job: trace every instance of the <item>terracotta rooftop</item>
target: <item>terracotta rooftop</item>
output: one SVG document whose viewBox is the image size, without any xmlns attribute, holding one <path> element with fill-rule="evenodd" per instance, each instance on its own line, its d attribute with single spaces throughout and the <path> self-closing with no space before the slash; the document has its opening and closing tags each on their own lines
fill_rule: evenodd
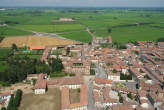
<svg viewBox="0 0 164 110">
<path fill-rule="evenodd" d="M 107 80 L 109 79 L 95 77 L 94 79 L 95 83 L 100 84 L 112 84 L 113 81 L 111 80 Z"/>
<path fill-rule="evenodd" d="M 30 50 L 44 50 L 45 48 L 45 46 L 32 46 L 31 45 Z"/>
<path fill-rule="evenodd" d="M 45 74 L 39 74 L 39 77 L 36 83 L 34 88 L 37 89 L 46 89 L 47 85 L 47 82 L 44 78 Z"/>
<path fill-rule="evenodd" d="M 62 90 L 62 109 L 70 109 L 83 106 L 87 106 L 88 104 L 88 93 L 87 86 L 86 85 L 82 85 L 80 91 L 80 101 L 81 102 L 77 103 L 70 104 L 69 89 L 68 87 L 63 87 Z"/>
</svg>

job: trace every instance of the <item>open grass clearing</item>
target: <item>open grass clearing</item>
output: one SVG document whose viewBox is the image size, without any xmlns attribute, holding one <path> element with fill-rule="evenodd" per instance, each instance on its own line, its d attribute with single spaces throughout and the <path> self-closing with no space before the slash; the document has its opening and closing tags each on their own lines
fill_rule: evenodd
<svg viewBox="0 0 164 110">
<path fill-rule="evenodd" d="M 77 89 L 70 89 L 69 98 L 70 96 L 70 102 L 71 104 L 75 103 L 79 103 L 80 101 L 80 91 Z"/>
<path fill-rule="evenodd" d="M 35 95 L 34 93 L 26 94 L 23 95 L 20 107 L 19 106 L 19 110 L 61 110 L 61 93 L 59 89 L 54 88 L 52 89 L 47 89 L 49 90 L 45 93 L 47 94 L 39 95 Z"/>
</svg>

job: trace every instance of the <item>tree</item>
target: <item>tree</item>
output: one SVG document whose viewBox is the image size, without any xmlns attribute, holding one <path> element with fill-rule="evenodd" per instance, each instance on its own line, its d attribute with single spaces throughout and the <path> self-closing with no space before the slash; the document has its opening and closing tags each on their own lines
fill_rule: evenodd
<svg viewBox="0 0 164 110">
<path fill-rule="evenodd" d="M 14 101 L 14 96 L 12 95 L 10 99 L 9 103 L 7 107 L 7 110 L 16 110 L 15 99 Z"/>
<path fill-rule="evenodd" d="M 67 47 L 66 54 L 67 55 L 69 55 L 70 51 L 70 47 Z"/>
<path fill-rule="evenodd" d="M 22 97 L 22 90 L 18 89 L 16 93 L 15 99 L 15 103 L 16 107 L 19 107 Z"/>
<path fill-rule="evenodd" d="M 164 42 L 164 38 L 160 38 L 156 41 L 159 42 Z"/>
<path fill-rule="evenodd" d="M 1 110 L 6 110 L 6 108 L 4 107 L 2 107 Z"/>
<path fill-rule="evenodd" d="M 123 97 L 121 95 L 119 98 L 119 102 L 122 103 L 123 103 Z"/>
<path fill-rule="evenodd" d="M 109 26 L 107 29 L 108 34 L 109 33 L 110 34 L 112 30 Z"/>
<path fill-rule="evenodd" d="M 62 65 L 62 60 L 58 58 L 52 58 L 54 59 L 49 59 L 49 63 L 51 67 L 52 71 L 50 72 L 61 72 L 64 68 L 63 63 Z"/>
<path fill-rule="evenodd" d="M 133 97 L 130 91 L 127 95 L 128 98 L 133 99 Z"/>
<path fill-rule="evenodd" d="M 14 51 L 18 51 L 18 46 L 17 48 L 16 44 L 12 44 L 12 50 Z"/>
</svg>

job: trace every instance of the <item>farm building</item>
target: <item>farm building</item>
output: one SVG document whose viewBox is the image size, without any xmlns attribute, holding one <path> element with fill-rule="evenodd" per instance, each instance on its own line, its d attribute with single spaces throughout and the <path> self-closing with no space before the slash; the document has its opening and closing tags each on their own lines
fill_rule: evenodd
<svg viewBox="0 0 164 110">
<path fill-rule="evenodd" d="M 44 50 L 45 48 L 45 46 L 30 46 L 30 50 Z"/>
<path fill-rule="evenodd" d="M 71 18 L 60 18 L 59 21 L 62 22 L 71 21 L 75 21 Z"/>
</svg>

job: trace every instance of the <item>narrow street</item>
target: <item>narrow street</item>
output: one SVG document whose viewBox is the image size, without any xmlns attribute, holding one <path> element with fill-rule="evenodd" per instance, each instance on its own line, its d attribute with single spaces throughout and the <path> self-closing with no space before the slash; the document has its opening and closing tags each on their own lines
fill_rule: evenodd
<svg viewBox="0 0 164 110">
<path fill-rule="evenodd" d="M 96 106 L 95 108 L 95 103 L 93 95 L 93 82 L 94 81 L 90 80 L 88 86 L 88 110 L 97 110 Z"/>
</svg>

